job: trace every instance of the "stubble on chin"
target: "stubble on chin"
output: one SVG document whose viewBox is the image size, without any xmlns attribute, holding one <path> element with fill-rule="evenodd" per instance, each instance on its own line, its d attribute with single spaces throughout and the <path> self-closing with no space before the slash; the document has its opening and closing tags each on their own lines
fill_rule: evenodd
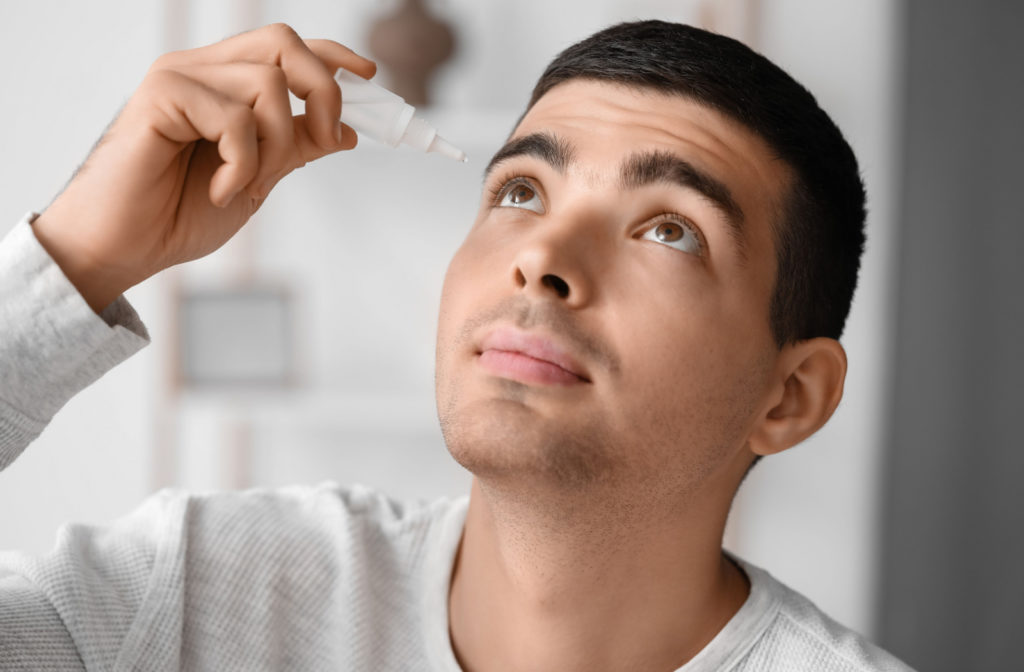
<svg viewBox="0 0 1024 672">
<path fill-rule="evenodd" d="M 504 396 L 476 402 L 468 407 L 458 407 L 456 399 L 449 409 L 440 413 L 442 431 L 448 450 L 455 460 L 480 480 L 502 488 L 522 486 L 524 490 L 547 487 L 570 491 L 584 490 L 608 479 L 613 472 L 613 453 L 597 422 L 581 422 L 582 428 L 541 414 L 526 403 L 527 391 L 517 384 L 507 380 L 508 385 L 502 385 Z"/>
</svg>

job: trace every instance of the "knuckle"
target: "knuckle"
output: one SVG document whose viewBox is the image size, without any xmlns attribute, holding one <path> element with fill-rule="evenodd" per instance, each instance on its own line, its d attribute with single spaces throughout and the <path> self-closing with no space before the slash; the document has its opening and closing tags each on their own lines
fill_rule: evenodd
<svg viewBox="0 0 1024 672">
<path fill-rule="evenodd" d="M 174 68 L 180 58 L 179 53 L 175 51 L 165 53 L 156 58 L 151 65 L 149 71 L 154 72 L 170 69 Z"/>
<path fill-rule="evenodd" d="M 178 73 L 172 70 L 165 68 L 152 69 L 147 74 L 139 88 L 143 93 L 153 93 L 155 94 L 167 91 L 179 81 L 180 77 Z"/>
<path fill-rule="evenodd" d="M 298 34 L 291 26 L 283 22 L 277 22 L 267 26 L 266 29 L 273 40 L 287 43 L 296 41 L 300 41 Z"/>
</svg>

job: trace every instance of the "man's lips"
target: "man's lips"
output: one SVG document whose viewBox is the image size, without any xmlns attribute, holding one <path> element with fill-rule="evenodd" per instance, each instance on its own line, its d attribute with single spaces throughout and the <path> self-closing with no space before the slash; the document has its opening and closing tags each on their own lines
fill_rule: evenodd
<svg viewBox="0 0 1024 672">
<path fill-rule="evenodd" d="M 565 348 L 546 337 L 511 327 L 498 327 L 488 332 L 481 341 L 479 348 L 479 361 L 482 367 L 495 375 L 531 384 L 568 385 L 590 382 L 584 369 Z"/>
</svg>

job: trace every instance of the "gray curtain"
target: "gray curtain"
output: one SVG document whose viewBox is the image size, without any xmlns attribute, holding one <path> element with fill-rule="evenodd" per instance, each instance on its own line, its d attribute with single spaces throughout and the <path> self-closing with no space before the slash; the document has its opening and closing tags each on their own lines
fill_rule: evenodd
<svg viewBox="0 0 1024 672">
<path fill-rule="evenodd" d="M 896 297 L 897 310 L 889 446 L 886 457 L 879 643 L 924 671 L 1024 670 L 1024 324 L 1024 3 L 909 0 L 903 5 L 905 46 L 902 193 Z"/>
</svg>

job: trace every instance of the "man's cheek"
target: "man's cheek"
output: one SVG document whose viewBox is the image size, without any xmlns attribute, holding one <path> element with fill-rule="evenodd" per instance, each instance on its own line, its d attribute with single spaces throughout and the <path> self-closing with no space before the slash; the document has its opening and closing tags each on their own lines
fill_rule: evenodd
<svg viewBox="0 0 1024 672">
<path fill-rule="evenodd" d="M 457 249 L 448 266 L 444 281 L 442 300 L 457 299 L 461 291 L 472 286 L 474 258 L 475 256 L 467 240 Z"/>
<path fill-rule="evenodd" d="M 439 314 L 439 324 L 444 328 L 452 318 L 452 313 L 456 311 L 456 307 L 460 300 L 461 291 L 466 285 L 465 253 L 463 244 L 455 253 L 450 261 L 443 280 Z"/>
<path fill-rule="evenodd" d="M 474 306 L 480 306 L 479 288 L 482 284 L 483 279 L 472 263 L 472 255 L 466 250 L 465 245 L 457 251 L 449 265 L 443 284 L 438 319 L 438 338 L 437 347 L 438 367 L 449 366 L 458 353 L 472 345 L 465 341 L 471 336 L 463 332 L 474 312 Z"/>
</svg>

